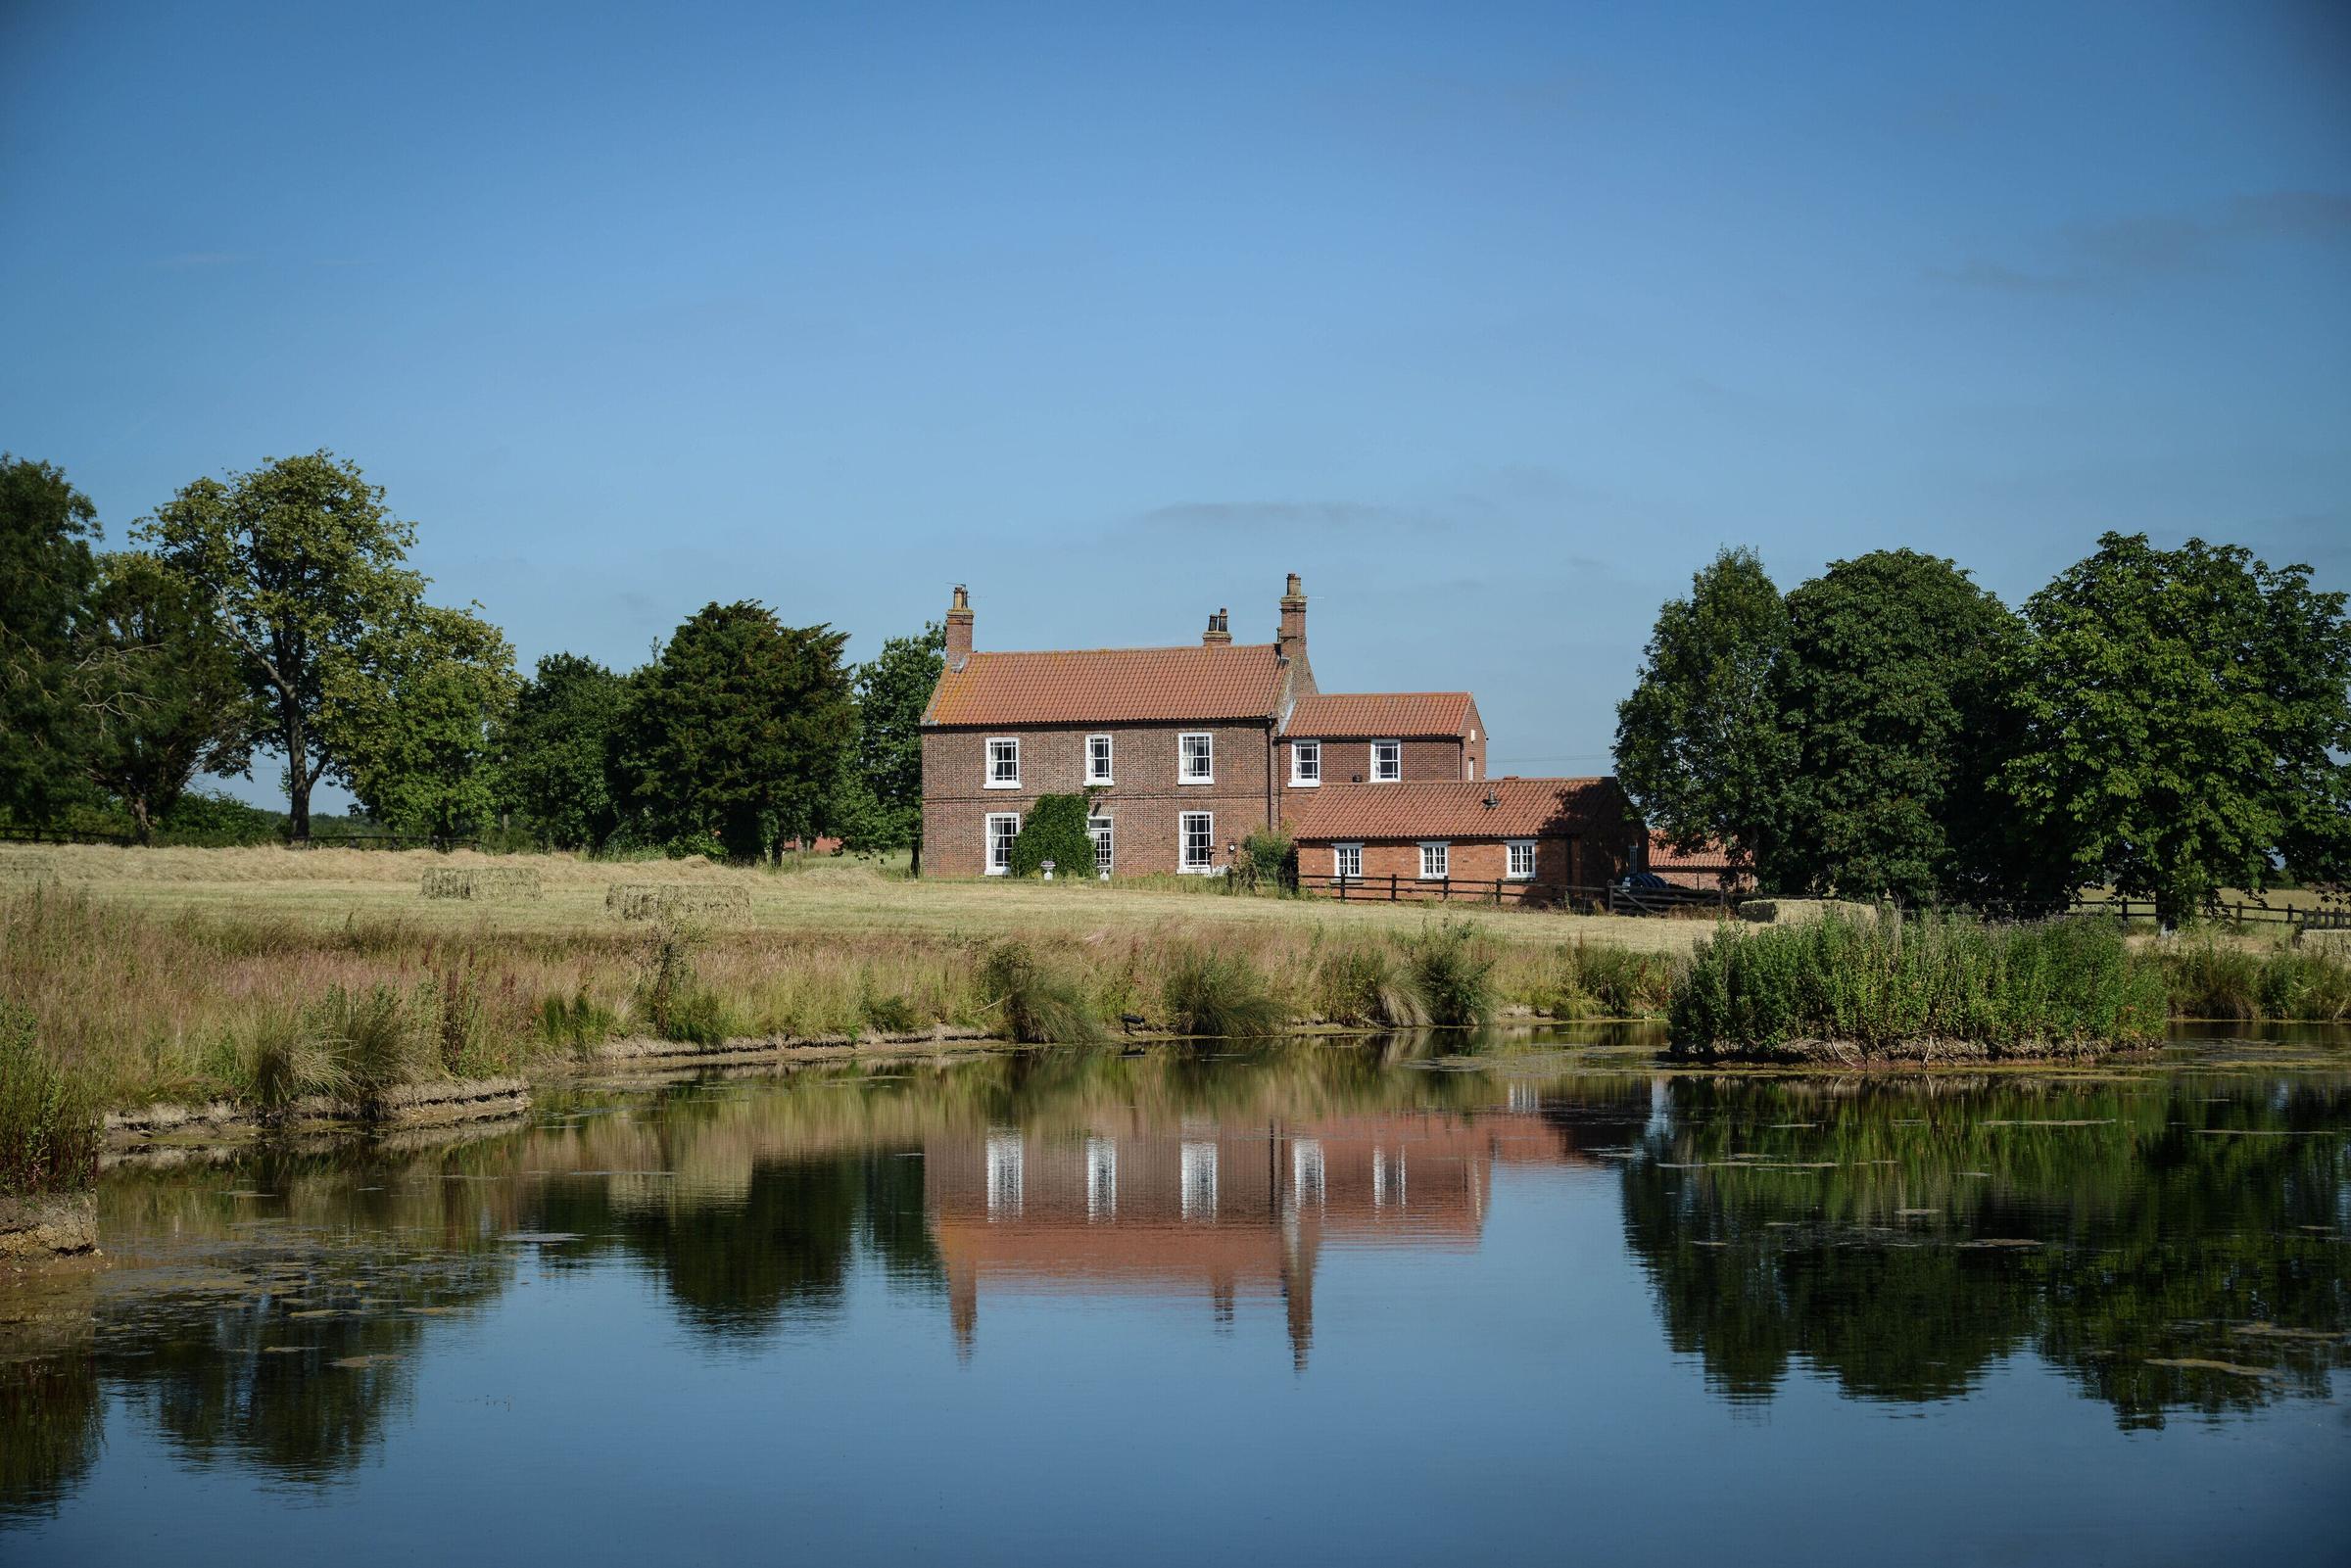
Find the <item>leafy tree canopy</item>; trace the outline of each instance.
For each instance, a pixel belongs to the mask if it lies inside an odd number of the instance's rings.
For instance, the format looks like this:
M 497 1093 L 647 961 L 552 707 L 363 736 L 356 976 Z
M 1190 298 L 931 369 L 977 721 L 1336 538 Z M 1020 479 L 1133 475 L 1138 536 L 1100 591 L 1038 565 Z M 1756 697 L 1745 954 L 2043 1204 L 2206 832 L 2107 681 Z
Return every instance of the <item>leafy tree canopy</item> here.
M 765 858 L 788 838 L 809 839 L 833 827 L 844 773 L 854 756 L 858 724 L 849 672 L 840 663 L 845 635 L 825 626 L 788 628 L 760 603 L 710 604 L 682 625 L 648 667 L 637 674 L 611 759 L 614 795 L 649 837 L 669 838 L 713 832 L 735 860 Z
M 334 736 L 344 776 L 361 807 L 396 832 L 453 838 L 491 822 L 498 806 L 491 758 L 518 684 L 511 648 L 499 629 L 470 611 L 414 603 L 389 623 L 371 627 L 349 655 L 330 660 L 320 714 L 322 733 Z
M 944 628 L 935 621 L 919 636 L 888 639 L 875 659 L 858 667 L 854 681 L 859 722 L 857 756 L 850 798 L 854 807 L 843 814 L 847 847 L 859 853 L 913 846 L 919 871 L 922 790 L 922 741 L 919 724 L 943 667 Z
M 1727 549 L 1694 577 L 1690 597 L 1669 601 L 1659 612 L 1633 693 L 1619 706 L 1615 756 L 1620 779 L 1653 829 L 1686 851 L 1718 842 L 1737 859 L 1752 866 L 1777 845 L 1790 745 L 1781 725 L 1770 682 L 1788 648 L 1789 621 L 1783 598 L 1752 550 Z
M 330 685 L 350 685 L 352 668 L 365 666 L 368 641 L 408 623 L 418 608 L 425 579 L 404 565 L 414 528 L 386 511 L 381 489 L 366 483 L 358 464 L 321 452 L 266 461 L 255 471 L 194 481 L 141 525 L 138 536 L 207 597 L 238 651 L 250 690 L 270 716 L 267 740 L 286 757 L 293 835 L 309 838 L 311 791 L 321 777 L 350 784 L 349 736 L 336 729 L 336 719 L 356 713 L 349 703 L 330 713 Z
M 0 811 L 44 820 L 80 791 L 83 740 L 81 674 L 73 645 L 73 629 L 96 571 L 91 543 L 97 536 L 95 507 L 54 465 L 0 453 Z
M 2313 591 L 2305 565 L 2272 569 L 2244 549 L 2192 540 L 2177 550 L 2154 549 L 2143 535 L 2106 534 L 2094 554 L 2068 569 L 2025 605 L 2032 636 L 2007 665 L 2022 735 L 1999 780 L 2049 853 L 2068 862 L 2075 879 L 2153 900 L 2166 925 L 2190 915 L 2224 885 L 2258 889 L 2275 881 L 2281 862 L 2306 878 L 2339 879 L 2351 871 L 2351 775 L 2341 759 L 2351 746 L 2351 642 L 2343 594 Z
M 1900 548 L 1839 561 L 1786 596 L 1790 641 L 1769 682 L 1793 757 L 1788 760 L 1781 834 L 1758 861 L 1769 884 L 1919 904 L 1991 877 L 1984 859 L 1993 815 L 1989 803 L 1990 738 L 1999 732 L 1997 670 L 2018 638 L 2012 614 L 1950 561 Z
M 152 841 L 158 819 L 172 813 L 191 778 L 200 771 L 226 777 L 246 772 L 257 723 L 267 722 L 252 703 L 235 645 L 224 635 L 202 594 L 153 555 L 136 551 L 105 554 L 76 638 L 95 690 L 83 766 L 93 784 L 121 802 L 142 841 Z
M 629 681 L 592 660 L 566 652 L 542 657 L 533 678 L 523 683 L 501 739 L 501 798 L 519 814 L 525 828 L 550 848 L 599 848 L 619 823 L 607 779 L 606 755 L 628 699 Z

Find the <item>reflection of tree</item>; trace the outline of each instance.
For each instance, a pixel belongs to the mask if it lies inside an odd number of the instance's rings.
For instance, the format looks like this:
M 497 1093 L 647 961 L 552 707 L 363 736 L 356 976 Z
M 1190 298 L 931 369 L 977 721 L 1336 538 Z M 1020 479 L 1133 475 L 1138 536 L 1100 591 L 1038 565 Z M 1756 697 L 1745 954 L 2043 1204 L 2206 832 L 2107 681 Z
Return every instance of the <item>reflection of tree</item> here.
M 86 1344 L 77 1351 L 45 1359 L 0 1366 L 0 1523 L 48 1513 L 80 1483 L 98 1455 L 102 1435 L 102 1392 L 96 1368 Z
M 2240 1087 L 2209 1101 L 2207 1083 L 2075 1086 L 1994 1081 L 1923 1092 L 1916 1086 L 1735 1079 L 1676 1081 L 1670 1127 L 1644 1140 L 1622 1178 L 1628 1242 L 1651 1275 L 1670 1344 L 1703 1356 L 1710 1376 L 1735 1397 L 1766 1398 L 1796 1359 L 1831 1375 L 1854 1397 L 1925 1401 L 1962 1394 L 1998 1358 L 2028 1346 L 2114 1408 L 2124 1426 L 2159 1425 L 2167 1410 L 2250 1408 L 2289 1391 L 2322 1397 L 2351 1318 L 2351 1259 L 2331 1236 L 2348 1192 L 2337 1150 L 2348 1100 L 2338 1089 Z

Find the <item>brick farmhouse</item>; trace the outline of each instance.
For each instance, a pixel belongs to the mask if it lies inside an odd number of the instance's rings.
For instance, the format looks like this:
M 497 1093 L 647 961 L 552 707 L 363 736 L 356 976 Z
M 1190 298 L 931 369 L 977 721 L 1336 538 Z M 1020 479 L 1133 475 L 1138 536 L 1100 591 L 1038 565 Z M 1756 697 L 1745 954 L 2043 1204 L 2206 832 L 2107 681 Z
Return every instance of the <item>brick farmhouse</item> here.
M 970 877 L 1005 874 L 1019 827 L 1040 795 L 1086 792 L 1098 877 L 1223 874 L 1250 833 L 1279 825 L 1299 841 L 1302 878 L 1319 887 L 1338 879 L 1399 878 L 1425 893 L 1467 879 L 1509 884 L 1509 893 L 1544 901 L 1623 875 L 1645 839 L 1613 779 L 1487 781 L 1490 738 L 1470 692 L 1322 693 L 1307 650 L 1307 595 L 1293 573 L 1280 599 L 1273 641 L 1236 644 L 1221 608 L 1196 645 L 1016 652 L 976 650 L 970 595 L 959 586 L 946 618 L 945 666 L 922 720 L 924 874 Z

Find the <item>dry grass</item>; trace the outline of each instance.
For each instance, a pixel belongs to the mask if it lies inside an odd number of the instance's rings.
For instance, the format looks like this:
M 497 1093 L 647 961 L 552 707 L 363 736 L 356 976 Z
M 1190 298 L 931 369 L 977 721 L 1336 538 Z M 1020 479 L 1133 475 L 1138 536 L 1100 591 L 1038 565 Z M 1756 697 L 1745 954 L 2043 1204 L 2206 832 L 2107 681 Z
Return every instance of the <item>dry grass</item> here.
M 570 1060 L 616 1030 L 832 1038 L 947 1024 L 999 1028 L 980 978 L 986 951 L 1016 937 L 1052 970 L 1079 977 L 1094 1017 L 1160 1016 L 1172 967 L 1181 954 L 1216 950 L 1246 966 L 1294 1020 L 1321 1016 L 1330 966 L 1411 942 L 1441 920 L 1438 912 L 1074 883 L 915 882 L 839 861 L 785 875 L 678 862 L 661 867 L 665 879 L 748 899 L 748 909 L 697 916 L 690 958 L 697 1015 L 650 1018 L 655 940 L 604 913 L 614 867 L 559 857 L 530 857 L 545 896 L 507 904 L 416 896 L 425 868 L 499 864 L 490 856 L 331 850 L 45 850 L 63 877 L 59 883 L 0 882 L 0 993 L 36 1014 L 43 1050 L 74 1070 L 105 1104 L 275 1090 L 304 1074 L 279 1057 L 288 1021 L 313 1018 L 328 998 L 406 997 L 446 1071 L 529 1072 Z M 1460 914 L 1497 955 L 1493 989 L 1503 1002 L 1547 1003 L 1558 990 L 1562 944 L 1619 932 L 1650 947 L 1686 945 L 1699 927 L 1485 910 Z
M 1580 937 L 1643 951 L 1685 953 L 1708 927 L 1705 923 L 1444 906 L 1340 904 L 1324 899 L 1223 895 L 1203 879 L 1169 888 L 1084 881 L 910 880 L 847 859 L 823 859 L 780 872 L 725 867 L 701 861 L 655 862 L 638 869 L 569 857 L 285 848 L 158 849 L 44 845 L 40 852 L 51 876 L 99 899 L 156 911 L 258 917 L 315 927 L 397 920 L 443 933 L 549 934 L 610 929 L 604 899 L 614 882 L 689 883 L 748 889 L 749 911 L 727 918 L 731 928 L 779 932 L 928 934 L 980 940 L 1016 932 L 1092 937 L 1132 929 L 1171 928 L 1188 937 L 1254 927 L 1337 934 L 1415 933 L 1440 915 L 1469 921 L 1503 944 L 1548 945 Z M 421 900 L 416 895 L 426 869 L 472 870 L 500 867 L 535 870 L 545 891 L 536 901 L 489 907 L 464 899 Z M 21 850 L 0 846 L 0 878 Z

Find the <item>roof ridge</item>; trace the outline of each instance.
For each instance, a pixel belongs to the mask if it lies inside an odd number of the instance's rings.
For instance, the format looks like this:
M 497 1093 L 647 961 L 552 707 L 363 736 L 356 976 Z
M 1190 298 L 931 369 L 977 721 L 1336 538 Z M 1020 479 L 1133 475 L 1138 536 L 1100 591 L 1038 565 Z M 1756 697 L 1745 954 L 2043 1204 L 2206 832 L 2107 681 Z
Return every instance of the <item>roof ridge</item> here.
M 1076 648 L 1003 649 L 974 650 L 970 657 L 977 658 L 998 657 L 1029 657 L 1044 655 L 1080 655 L 1091 656 L 1104 654 L 1187 652 L 1224 655 L 1247 651 L 1277 651 L 1278 643 L 1256 643 L 1207 644 L 1189 643 Z

